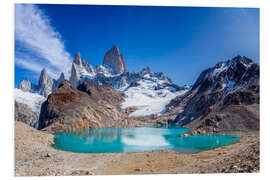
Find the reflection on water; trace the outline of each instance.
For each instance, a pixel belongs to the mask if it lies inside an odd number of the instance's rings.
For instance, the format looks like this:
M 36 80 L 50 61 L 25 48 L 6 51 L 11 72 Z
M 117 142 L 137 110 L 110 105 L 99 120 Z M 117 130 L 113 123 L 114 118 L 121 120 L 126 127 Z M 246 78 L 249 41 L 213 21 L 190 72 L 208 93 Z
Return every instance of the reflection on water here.
M 109 128 L 99 129 L 83 130 L 71 132 L 63 132 L 55 134 L 55 143 L 54 147 L 59 149 L 76 152 L 93 153 L 123 152 L 136 152 L 158 150 L 170 150 L 168 149 L 179 151 L 185 153 L 193 153 L 204 150 L 226 145 L 236 142 L 240 137 L 236 136 L 224 135 L 199 135 L 183 137 L 178 137 L 178 135 L 186 132 L 190 129 L 175 127 L 161 127 L 157 128 L 153 127 L 142 127 L 138 128 Z

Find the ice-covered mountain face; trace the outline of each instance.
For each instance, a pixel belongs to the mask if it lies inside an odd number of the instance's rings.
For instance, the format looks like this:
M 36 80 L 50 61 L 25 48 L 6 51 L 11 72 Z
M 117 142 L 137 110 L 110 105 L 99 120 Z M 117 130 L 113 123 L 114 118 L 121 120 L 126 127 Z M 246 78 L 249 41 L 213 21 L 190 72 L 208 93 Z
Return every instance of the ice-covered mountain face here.
M 23 104 L 27 105 L 30 110 L 38 115 L 39 115 L 42 103 L 46 100 L 46 98 L 37 93 L 35 93 L 24 91 L 20 89 L 15 88 L 14 91 L 15 100 L 20 103 Z
M 184 93 L 187 91 L 188 87 L 182 87 L 180 88 L 168 83 L 168 81 L 159 79 L 155 76 L 151 76 L 150 74 L 146 74 L 143 78 L 135 81 L 128 87 L 124 91 L 127 97 L 122 105 L 123 109 L 130 107 L 135 107 L 136 110 L 129 115 L 132 116 L 145 116 L 154 114 L 161 115 L 165 110 L 166 105 L 175 97 Z
M 127 96 L 124 103 L 122 105 L 123 110 L 124 109 L 129 107 L 133 107 L 137 110 L 129 115 L 132 116 L 144 116 L 154 114 L 161 114 L 164 110 L 165 105 L 170 102 L 170 100 L 186 91 L 190 87 L 186 86 L 178 86 L 172 83 L 172 82 L 166 75 L 161 72 L 156 73 L 152 74 L 150 71 L 150 68 L 145 68 L 139 72 L 125 72 L 121 74 L 115 75 L 110 74 L 102 65 L 102 72 L 98 71 L 95 77 L 91 76 L 81 76 L 80 82 L 86 81 L 96 85 L 107 84 L 111 85 L 113 88 L 124 92 Z

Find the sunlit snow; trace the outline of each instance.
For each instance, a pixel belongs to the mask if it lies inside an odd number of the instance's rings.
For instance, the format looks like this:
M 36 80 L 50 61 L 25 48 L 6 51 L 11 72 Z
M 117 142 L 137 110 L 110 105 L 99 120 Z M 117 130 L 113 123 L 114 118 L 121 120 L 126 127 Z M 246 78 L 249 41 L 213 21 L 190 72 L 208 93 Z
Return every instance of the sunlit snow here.
M 154 82 L 150 80 L 144 80 L 146 79 L 139 81 L 139 86 L 135 87 L 131 87 L 126 90 L 125 93 L 127 96 L 124 103 L 122 103 L 122 108 L 135 107 L 136 109 L 132 114 L 131 112 L 130 116 L 143 116 L 155 114 L 160 114 L 164 111 L 165 107 L 173 98 L 186 92 L 188 90 L 184 91 L 180 91 L 172 92 L 167 88 L 156 90 L 155 89 L 156 85 L 157 87 L 157 82 Z
M 38 114 L 39 114 L 41 107 L 42 103 L 47 99 L 45 97 L 40 95 L 36 93 L 25 92 L 19 89 L 15 88 L 14 91 L 15 100 L 20 103 L 27 105 L 29 109 Z

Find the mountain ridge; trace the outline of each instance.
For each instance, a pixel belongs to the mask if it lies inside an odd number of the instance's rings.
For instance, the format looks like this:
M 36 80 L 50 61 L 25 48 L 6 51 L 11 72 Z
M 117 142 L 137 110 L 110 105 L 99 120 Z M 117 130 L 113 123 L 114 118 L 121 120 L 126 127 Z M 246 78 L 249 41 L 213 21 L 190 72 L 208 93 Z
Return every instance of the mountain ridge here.
M 177 116 L 174 120 L 170 121 L 171 123 L 190 128 L 201 129 L 209 128 L 232 130 L 257 129 L 259 128 L 259 85 L 259 77 L 260 73 L 259 69 L 259 65 L 255 63 L 250 59 L 244 56 L 238 56 L 230 60 L 218 63 L 214 67 L 204 70 L 197 79 L 193 86 L 187 93 L 172 100 L 167 106 L 167 108 L 173 106 L 177 107 L 181 109 Z M 246 118 L 246 122 L 241 122 L 239 121 Z M 236 109 L 238 109 L 238 113 L 235 113 Z M 245 115 L 249 113 L 249 117 Z
M 251 128 L 250 124 L 254 125 L 255 129 L 259 129 L 257 120 L 253 119 L 259 119 L 258 111 L 259 99 L 259 65 L 255 63 L 250 59 L 244 56 L 236 56 L 230 60 L 219 62 L 214 66 L 203 71 L 192 86 L 179 86 L 173 83 L 171 79 L 162 72 L 158 72 L 152 73 L 149 67 L 144 68 L 138 72 L 128 72 L 124 59 L 124 55 L 120 53 L 118 46 L 114 46 L 105 53 L 103 63 L 95 68 L 88 62 L 83 59 L 78 51 L 75 56 L 71 68 L 71 74 L 69 81 L 75 89 L 82 90 L 90 95 L 94 89 L 90 90 L 84 89 L 90 85 L 98 87 L 102 85 L 109 85 L 115 90 L 123 93 L 124 100 L 118 108 L 119 112 L 123 110 L 132 118 L 143 120 L 148 117 L 161 123 L 178 125 L 190 128 L 213 128 L 209 123 L 214 124 L 216 129 L 232 129 L 233 120 L 237 119 L 235 115 L 230 114 L 238 109 L 243 114 L 237 118 L 243 118 L 245 114 L 250 114 L 249 124 L 240 127 L 240 129 Z M 28 80 L 23 80 L 18 87 L 23 92 L 35 93 L 45 97 L 41 103 L 48 99 L 49 95 L 57 89 L 62 82 L 66 79 L 62 72 L 57 80 L 49 77 L 45 69 L 42 69 L 38 85 L 33 84 Z M 42 100 L 37 96 L 32 96 L 38 100 Z M 223 117 L 224 122 L 220 122 L 220 117 Z M 23 100 L 19 103 L 25 103 Z

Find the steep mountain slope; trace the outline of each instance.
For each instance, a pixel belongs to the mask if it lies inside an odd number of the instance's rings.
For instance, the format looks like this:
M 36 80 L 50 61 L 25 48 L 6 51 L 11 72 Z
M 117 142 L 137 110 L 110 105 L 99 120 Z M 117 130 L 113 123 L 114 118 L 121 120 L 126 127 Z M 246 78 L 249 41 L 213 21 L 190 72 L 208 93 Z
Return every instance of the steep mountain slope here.
M 168 81 L 162 80 L 159 79 L 155 76 L 150 77 L 150 74 L 145 74 L 142 79 L 138 80 L 133 83 L 127 88 L 124 91 L 127 96 L 124 103 L 120 106 L 124 109 L 127 108 L 134 107 L 136 110 L 129 115 L 132 116 L 146 116 L 150 115 L 155 114 L 159 115 L 163 113 L 166 105 L 170 102 L 170 100 L 177 96 L 186 92 L 189 87 L 186 86 L 182 87 L 175 87 L 169 84 L 168 85 Z
M 214 67 L 203 71 L 193 86 L 192 89 L 182 96 L 179 96 L 171 101 L 166 107 L 181 107 L 181 110 L 179 114 L 171 123 L 191 128 L 200 129 L 216 130 L 220 129 L 225 130 L 236 130 L 259 129 L 259 66 L 246 57 L 237 56 L 231 60 L 219 63 Z

